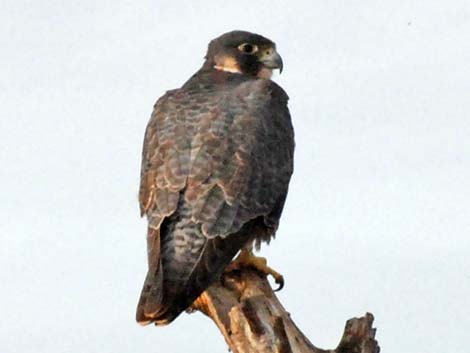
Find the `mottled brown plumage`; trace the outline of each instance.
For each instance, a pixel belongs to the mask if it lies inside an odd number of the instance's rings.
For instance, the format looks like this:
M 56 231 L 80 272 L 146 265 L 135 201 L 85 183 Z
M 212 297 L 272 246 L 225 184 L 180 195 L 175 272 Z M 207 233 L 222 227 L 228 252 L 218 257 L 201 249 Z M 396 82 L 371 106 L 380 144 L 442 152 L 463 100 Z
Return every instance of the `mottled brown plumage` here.
M 169 323 L 190 305 L 223 271 L 238 251 L 251 240 L 269 240 L 276 231 L 286 196 L 293 167 L 293 132 L 287 105 L 288 97 L 280 87 L 270 80 L 256 76 L 263 70 L 283 66 L 274 44 L 266 38 L 246 32 L 233 31 L 210 42 L 205 65 L 179 89 L 169 91 L 157 101 L 146 131 L 143 149 L 140 194 L 141 213 L 148 217 L 148 263 L 149 269 L 137 310 L 137 321 L 143 324 L 154 322 L 159 325 Z M 227 58 L 236 63 L 238 72 L 223 71 Z M 255 47 L 256 51 L 247 53 L 246 43 Z

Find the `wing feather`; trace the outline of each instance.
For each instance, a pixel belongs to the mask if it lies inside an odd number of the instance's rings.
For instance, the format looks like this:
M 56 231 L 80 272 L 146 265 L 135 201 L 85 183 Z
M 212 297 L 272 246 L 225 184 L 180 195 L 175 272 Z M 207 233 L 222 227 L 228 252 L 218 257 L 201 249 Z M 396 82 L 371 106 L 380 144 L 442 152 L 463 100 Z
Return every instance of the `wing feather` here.
M 280 87 L 268 80 L 256 80 L 239 85 L 236 89 L 219 92 L 188 92 L 170 91 L 157 103 L 147 130 L 143 159 L 140 195 L 141 208 L 163 217 L 171 215 L 176 209 L 181 190 L 192 207 L 192 219 L 202 225 L 206 235 L 215 236 L 225 236 L 236 231 L 250 219 L 260 216 L 267 216 L 273 209 L 279 199 L 285 197 L 289 180 L 293 167 L 293 133 L 287 105 L 287 97 Z M 245 212 L 238 212 L 241 207 Z

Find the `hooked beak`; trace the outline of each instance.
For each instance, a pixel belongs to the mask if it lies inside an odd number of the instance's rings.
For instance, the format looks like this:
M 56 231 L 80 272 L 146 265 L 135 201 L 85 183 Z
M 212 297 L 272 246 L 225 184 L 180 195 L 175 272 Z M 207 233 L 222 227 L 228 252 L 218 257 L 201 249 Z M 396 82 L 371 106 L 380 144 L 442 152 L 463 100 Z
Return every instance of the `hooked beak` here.
M 283 62 L 281 57 L 274 48 L 270 50 L 266 51 L 260 58 L 260 62 L 267 68 L 272 69 L 279 69 L 279 73 L 282 73 L 283 67 Z

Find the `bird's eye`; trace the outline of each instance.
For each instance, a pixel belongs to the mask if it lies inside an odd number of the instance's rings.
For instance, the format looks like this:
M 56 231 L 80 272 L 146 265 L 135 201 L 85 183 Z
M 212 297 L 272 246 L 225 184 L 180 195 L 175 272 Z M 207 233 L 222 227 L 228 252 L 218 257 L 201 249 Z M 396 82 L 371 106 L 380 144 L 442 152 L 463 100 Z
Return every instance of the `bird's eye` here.
M 240 51 L 246 54 L 254 54 L 258 49 L 258 47 L 256 45 L 247 43 L 242 43 L 238 48 Z

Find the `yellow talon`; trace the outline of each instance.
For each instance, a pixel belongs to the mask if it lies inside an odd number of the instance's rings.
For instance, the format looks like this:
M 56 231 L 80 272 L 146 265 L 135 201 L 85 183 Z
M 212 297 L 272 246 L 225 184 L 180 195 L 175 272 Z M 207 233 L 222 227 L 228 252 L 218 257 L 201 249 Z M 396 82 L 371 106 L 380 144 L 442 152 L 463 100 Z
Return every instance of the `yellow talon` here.
M 254 255 L 252 250 L 242 249 L 240 253 L 232 262 L 227 268 L 226 271 L 229 272 L 235 270 L 239 270 L 244 267 L 252 268 L 267 276 L 271 275 L 279 286 L 275 291 L 281 290 L 284 286 L 284 279 L 282 275 L 267 265 L 267 260 L 263 257 L 258 257 Z

